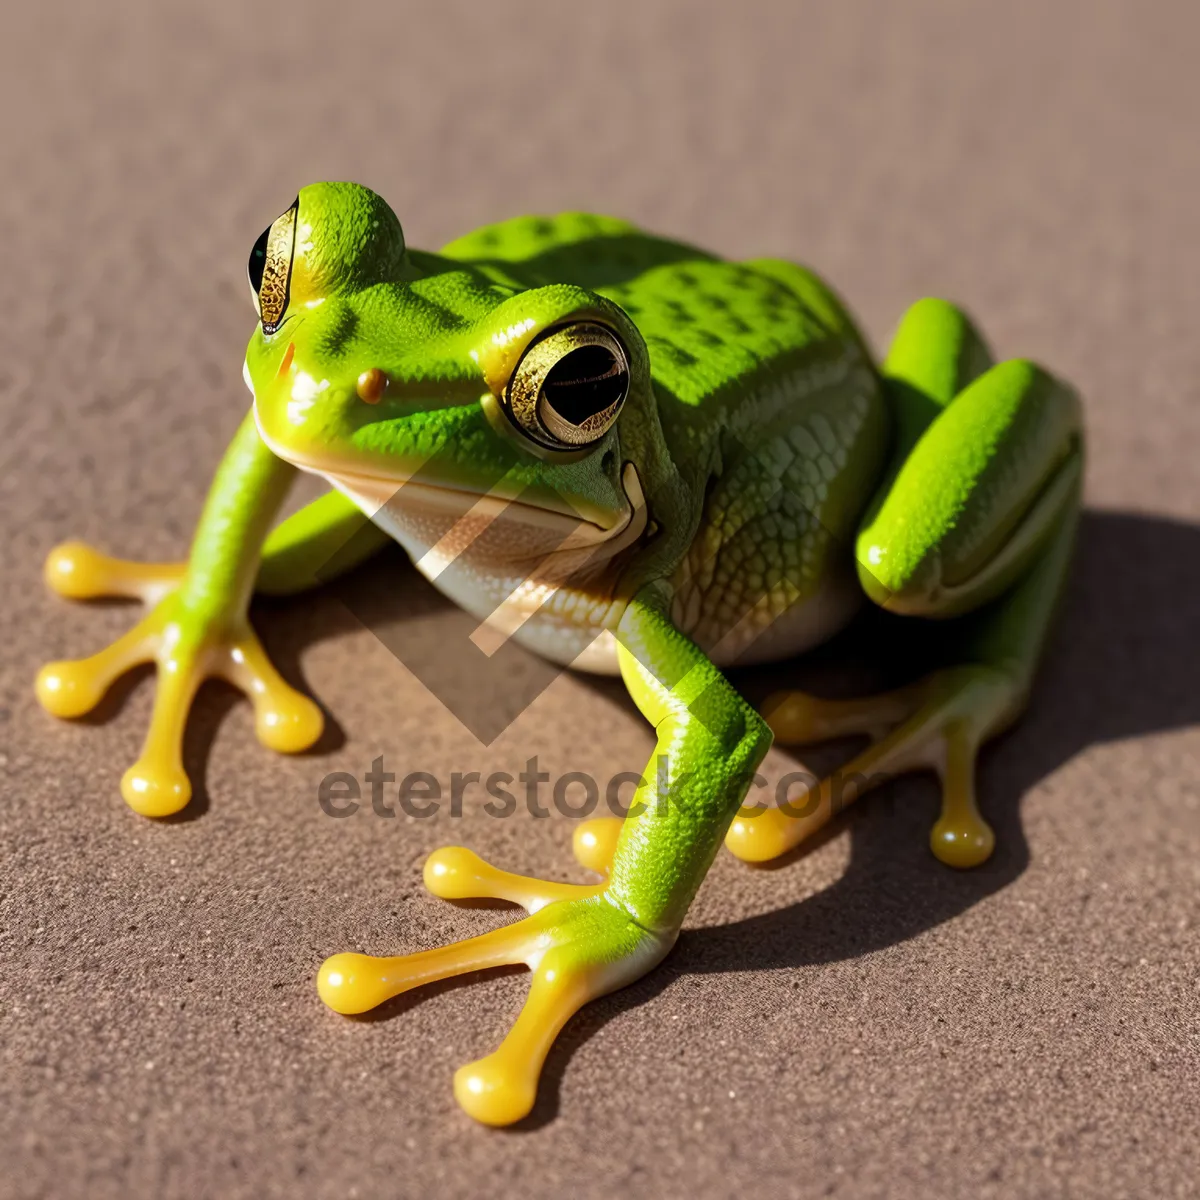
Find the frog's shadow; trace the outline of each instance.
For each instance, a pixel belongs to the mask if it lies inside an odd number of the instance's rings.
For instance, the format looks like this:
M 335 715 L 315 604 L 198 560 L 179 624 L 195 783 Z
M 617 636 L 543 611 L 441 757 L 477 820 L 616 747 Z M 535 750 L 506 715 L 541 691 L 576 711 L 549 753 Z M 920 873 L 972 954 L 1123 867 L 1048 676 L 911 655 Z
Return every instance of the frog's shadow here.
M 834 828 L 849 828 L 852 852 L 846 872 L 830 887 L 787 908 L 726 925 L 689 931 L 673 958 L 681 971 L 706 972 L 801 966 L 853 957 L 907 939 L 961 912 L 1019 877 L 1031 859 L 1020 821 L 1020 800 L 1034 786 L 1088 746 L 1200 724 L 1200 648 L 1187 600 L 1200 594 L 1200 526 L 1146 515 L 1091 510 L 1084 514 L 1068 589 L 1027 713 L 1012 731 L 983 750 L 978 777 L 980 806 L 997 833 L 996 851 L 985 866 L 964 872 L 943 867 L 931 856 L 927 836 L 937 810 L 937 781 L 914 776 L 896 780 L 847 809 Z M 837 678 L 830 664 L 891 656 L 896 673 L 884 682 L 914 677 L 934 655 L 926 640 L 937 637 L 938 625 L 871 614 L 803 663 L 785 663 L 734 674 L 734 681 L 752 701 L 781 688 L 807 686 L 824 691 L 820 681 Z M 628 701 L 604 680 L 598 685 L 619 704 Z
M 849 828 L 851 847 L 848 868 L 832 885 L 789 906 L 719 926 L 687 929 L 664 966 L 632 987 L 590 1004 L 565 1030 L 547 1062 L 544 1086 L 526 1127 L 540 1125 L 554 1116 L 560 1082 L 573 1052 L 613 1018 L 662 992 L 677 976 L 801 967 L 849 959 L 907 940 L 958 915 L 1015 880 L 1029 866 L 1030 854 L 1020 821 L 1020 800 L 1031 788 L 1088 746 L 1200 724 L 1200 644 L 1188 615 L 1188 599 L 1200 595 L 1200 526 L 1141 514 L 1091 510 L 1084 514 L 1071 580 L 1029 710 L 1015 729 L 983 752 L 979 773 L 979 802 L 997 834 L 996 851 L 984 867 L 960 872 L 939 865 L 928 850 L 928 832 L 937 808 L 936 783 L 914 777 L 895 782 L 850 807 L 830 831 Z M 813 668 L 819 675 L 838 652 L 860 657 L 887 637 L 888 620 L 875 620 L 848 632 L 804 665 L 783 663 L 736 679 L 752 699 L 773 689 L 800 686 Z M 922 637 L 906 638 L 905 659 L 921 660 Z M 617 689 L 599 684 L 616 703 L 625 703 Z
M 1200 644 L 1188 619 L 1185 598 L 1200 595 L 1200 526 L 1160 517 L 1109 511 L 1085 512 L 1070 583 L 1028 713 L 1015 729 L 983 752 L 979 775 L 979 803 L 997 833 L 997 849 L 987 865 L 961 873 L 938 864 L 928 849 L 928 834 L 937 806 L 935 782 L 914 777 L 898 780 L 850 807 L 830 832 L 848 828 L 851 846 L 848 868 L 832 885 L 789 906 L 719 926 L 687 929 L 665 965 L 634 985 L 588 1006 L 567 1026 L 550 1055 L 535 1111 L 514 1129 L 537 1128 L 557 1112 L 559 1085 L 573 1052 L 615 1017 L 660 993 L 679 975 L 794 968 L 844 960 L 901 942 L 958 915 L 1015 880 L 1031 861 L 1020 818 L 1020 800 L 1030 789 L 1087 746 L 1200 724 Z M 924 638 L 936 635 L 937 623 L 903 622 L 902 661 L 896 661 L 895 619 L 872 613 L 819 652 L 800 661 L 739 673 L 734 680 L 752 700 L 783 687 L 839 688 L 878 655 L 891 658 L 897 676 L 913 675 L 929 658 Z M 415 574 L 401 589 L 405 605 L 416 599 L 420 618 L 437 620 L 444 603 Z M 619 681 L 584 676 L 607 701 L 633 711 Z M 289 676 L 300 674 L 288 656 L 306 640 L 288 635 L 270 647 Z M 349 578 L 353 589 L 372 585 L 370 564 Z

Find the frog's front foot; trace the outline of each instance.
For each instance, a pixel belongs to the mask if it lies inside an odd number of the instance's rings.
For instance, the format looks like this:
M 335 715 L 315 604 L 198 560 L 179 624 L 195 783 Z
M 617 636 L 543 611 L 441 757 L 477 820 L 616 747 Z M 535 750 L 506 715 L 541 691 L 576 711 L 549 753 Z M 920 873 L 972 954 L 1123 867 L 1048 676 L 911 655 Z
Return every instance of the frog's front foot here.
M 915 684 L 895 692 L 854 700 L 825 700 L 802 693 L 784 693 L 769 699 L 763 713 L 781 744 L 804 744 L 852 734 L 867 734 L 876 740 L 861 754 L 803 796 L 789 798 L 785 804 L 743 811 L 732 823 L 725 844 L 737 857 L 749 862 L 767 862 L 802 844 L 858 795 L 907 771 L 933 770 L 942 780 L 942 810 L 929 836 L 932 852 L 947 865 L 963 868 L 978 866 L 991 857 L 995 834 L 976 807 L 975 761 L 981 744 L 1011 723 L 1023 705 L 1028 684 L 1015 673 L 994 666 L 965 665 L 937 671 Z
M 188 712 L 199 685 L 208 677 L 219 677 L 246 691 L 255 705 L 257 736 L 267 747 L 291 753 L 308 748 L 320 736 L 324 718 L 315 703 L 286 684 L 274 668 L 244 615 L 231 616 L 186 594 L 186 564 L 142 564 L 109 558 L 79 543 L 67 543 L 52 551 L 45 566 L 46 582 L 59 594 L 78 599 L 113 596 L 142 599 L 151 610 L 130 632 L 90 658 L 50 663 L 39 672 L 36 683 L 38 699 L 50 714 L 66 718 L 82 716 L 95 706 L 116 679 L 134 666 L 153 661 L 158 667 L 158 687 L 151 724 L 139 759 L 124 775 L 120 788 L 128 805 L 145 816 L 165 817 L 186 807 L 192 790 L 182 764 L 182 738 Z
M 527 1115 L 533 1107 L 541 1069 L 553 1041 L 570 1017 L 588 1001 L 633 982 L 658 964 L 674 944 L 675 932 L 654 932 L 639 925 L 611 897 L 605 884 L 591 886 L 545 881 L 501 871 L 460 846 L 437 850 L 425 863 L 424 878 L 429 890 L 446 899 L 500 898 L 521 905 L 530 914 L 527 918 L 489 933 L 437 949 L 396 957 L 375 957 L 354 953 L 339 953 L 323 962 L 316 984 L 326 1005 L 343 1014 L 362 1013 L 397 995 L 430 982 L 482 968 L 525 963 L 533 973 L 529 995 L 510 1032 L 495 1052 L 456 1071 L 453 1088 L 459 1105 L 474 1119 L 489 1125 L 508 1125 Z M 576 855 L 590 868 L 603 867 L 610 856 L 620 822 L 588 821 L 575 836 Z

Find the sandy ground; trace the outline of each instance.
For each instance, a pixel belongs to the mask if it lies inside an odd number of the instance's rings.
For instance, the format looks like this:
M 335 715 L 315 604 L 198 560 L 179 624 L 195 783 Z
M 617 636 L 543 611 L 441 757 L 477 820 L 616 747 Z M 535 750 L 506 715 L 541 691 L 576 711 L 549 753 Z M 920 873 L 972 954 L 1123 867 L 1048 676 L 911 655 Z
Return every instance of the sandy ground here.
M 1200 571 L 1200 256 L 1195 199 L 1200 180 L 1200 9 L 1180 3 L 679 5 L 274 4 L 252 19 L 232 0 L 180 7 L 13 5 L 1 41 L 3 270 L 0 609 L 0 1192 L 5 1196 L 1060 1196 L 1194 1196 L 1200 1116 L 1196 895 L 1200 876 L 1200 663 L 1195 632 Z M 473 978 L 353 1022 L 323 1009 L 311 982 L 322 957 L 341 948 L 401 953 L 503 923 L 507 912 L 453 908 L 422 893 L 419 867 L 429 850 L 452 840 L 519 870 L 574 878 L 567 818 L 493 820 L 469 796 L 462 817 L 329 819 L 316 802 L 321 779 L 334 770 L 462 771 L 587 770 L 602 780 L 643 763 L 650 736 L 619 689 L 561 676 L 490 746 L 482 745 L 330 592 L 256 613 L 272 654 L 332 715 L 318 753 L 282 760 L 255 744 L 246 703 L 216 688 L 203 693 L 187 747 L 200 794 L 182 821 L 152 825 L 123 806 L 116 782 L 137 751 L 154 690 L 148 676 L 120 688 L 95 721 L 61 724 L 35 707 L 30 683 L 41 661 L 91 652 L 130 626 L 128 606 L 74 606 L 46 595 L 38 574 L 46 550 L 68 535 L 148 559 L 182 556 L 216 460 L 246 405 L 239 364 L 253 322 L 242 275 L 250 242 L 305 181 L 350 177 L 388 196 L 414 245 L 434 246 L 484 221 L 573 207 L 617 213 L 734 256 L 793 256 L 827 273 L 881 344 L 907 302 L 929 293 L 967 302 L 1002 353 L 1035 355 L 1080 385 L 1090 432 L 1087 511 L 1067 607 L 1027 720 L 984 757 L 981 794 L 1000 846 L 984 869 L 957 875 L 934 862 L 925 843 L 937 796 L 930 780 L 908 780 L 857 806 L 817 848 L 776 871 L 751 870 L 721 855 L 666 966 L 574 1019 L 554 1051 L 535 1114 L 513 1132 L 484 1131 L 453 1106 L 452 1069 L 495 1046 L 524 994 L 520 974 Z M 455 615 L 393 558 L 355 577 L 358 596 L 388 592 L 429 640 L 450 629 Z

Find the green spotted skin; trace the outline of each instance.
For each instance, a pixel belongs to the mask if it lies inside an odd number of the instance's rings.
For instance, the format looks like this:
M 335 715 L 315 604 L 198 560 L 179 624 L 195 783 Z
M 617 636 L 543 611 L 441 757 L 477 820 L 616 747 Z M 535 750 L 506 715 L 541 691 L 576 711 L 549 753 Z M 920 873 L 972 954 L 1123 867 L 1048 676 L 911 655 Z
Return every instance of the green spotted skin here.
M 669 618 L 661 603 L 631 608 L 622 625 L 622 672 L 639 705 L 659 730 L 662 763 L 634 798 L 644 815 L 628 822 L 613 867 L 612 894 L 649 929 L 673 929 L 681 919 L 720 844 L 729 818 L 771 739 L 760 718 L 725 683 L 713 663 L 773 656 L 818 642 L 851 615 L 861 594 L 854 585 L 853 547 L 857 524 L 878 483 L 888 446 L 889 418 L 880 381 L 848 314 L 812 272 L 780 261 L 728 262 L 685 244 L 651 236 L 612 218 L 570 212 L 556 217 L 521 218 L 481 229 L 444 247 L 443 256 L 465 262 L 503 287 L 529 289 L 567 283 L 598 293 L 621 307 L 644 339 L 663 438 L 695 509 L 679 554 L 669 573 Z M 834 595 L 832 604 L 812 604 L 819 593 Z
M 746 661 L 805 648 L 827 636 L 854 611 L 857 598 L 851 585 L 856 525 L 877 483 L 888 443 L 888 414 L 878 377 L 848 314 L 825 285 L 806 269 L 776 260 L 732 263 L 682 243 L 648 235 L 621 220 L 568 212 L 554 217 L 524 217 L 483 228 L 446 246 L 442 255 L 464 261 L 502 285 L 527 289 L 568 282 L 612 299 L 634 321 L 646 344 L 657 407 L 669 453 L 698 503 L 693 534 L 672 577 L 674 623 L 720 661 Z M 807 610 L 819 592 L 830 596 L 833 603 Z

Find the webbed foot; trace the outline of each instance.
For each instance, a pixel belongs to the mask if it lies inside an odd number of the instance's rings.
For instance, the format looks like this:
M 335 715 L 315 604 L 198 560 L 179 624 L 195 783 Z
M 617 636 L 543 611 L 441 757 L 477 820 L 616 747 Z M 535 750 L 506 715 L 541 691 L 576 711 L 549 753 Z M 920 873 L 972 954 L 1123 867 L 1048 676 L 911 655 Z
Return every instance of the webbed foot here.
M 732 822 L 725 844 L 737 857 L 749 862 L 767 862 L 798 846 L 869 787 L 910 771 L 933 770 L 942 778 L 942 808 L 930 836 L 931 851 L 945 864 L 961 868 L 975 867 L 988 859 L 994 849 L 994 833 L 978 811 L 975 792 L 975 762 L 981 745 L 1013 721 L 1024 702 L 1024 688 L 1011 674 L 997 667 L 973 665 L 939 670 L 914 685 L 884 695 L 849 701 L 826 701 L 801 693 L 784 693 L 767 700 L 763 715 L 782 744 L 809 743 L 845 734 L 866 733 L 875 739 L 864 752 L 818 785 L 808 796 L 781 806 L 743 812 Z
M 318 992 L 326 1005 L 343 1014 L 362 1013 L 399 994 L 437 980 L 488 967 L 525 963 L 533 973 L 530 991 L 516 1021 L 495 1052 L 456 1071 L 453 1088 L 457 1102 L 473 1118 L 488 1125 L 506 1125 L 521 1119 L 533 1108 L 541 1069 L 554 1039 L 573 1014 L 591 1000 L 633 982 L 658 964 L 674 943 L 674 934 L 656 933 L 641 927 L 610 897 L 606 884 L 578 885 L 540 880 L 499 870 L 462 847 L 447 847 L 432 854 L 424 867 L 425 886 L 436 895 L 448 899 L 499 898 L 521 905 L 529 917 L 484 935 L 435 949 L 392 958 L 352 953 L 336 954 L 324 962 L 317 977 Z M 575 834 L 576 853 L 587 867 L 607 867 L 621 822 L 602 819 L 584 823 Z
M 86 659 L 54 662 L 42 667 L 35 684 L 40 703 L 52 715 L 66 718 L 82 716 L 93 708 L 117 678 L 136 665 L 154 661 L 158 669 L 158 688 L 150 727 L 139 760 L 125 772 L 121 784 L 122 795 L 132 809 L 146 816 L 163 817 L 182 810 L 191 798 L 191 786 L 182 765 L 182 738 L 187 715 L 199 685 L 208 677 L 221 677 L 247 693 L 255 707 L 257 736 L 264 745 L 283 752 L 298 752 L 311 746 L 321 734 L 324 719 L 318 705 L 287 684 L 273 667 L 246 617 L 223 619 L 212 614 L 211 606 L 189 604 L 181 590 L 187 564 L 143 564 L 114 559 L 74 542 L 57 547 L 48 557 L 44 575 L 52 590 L 74 599 L 114 596 L 142 599 L 151 609 L 133 629 L 100 652 Z

